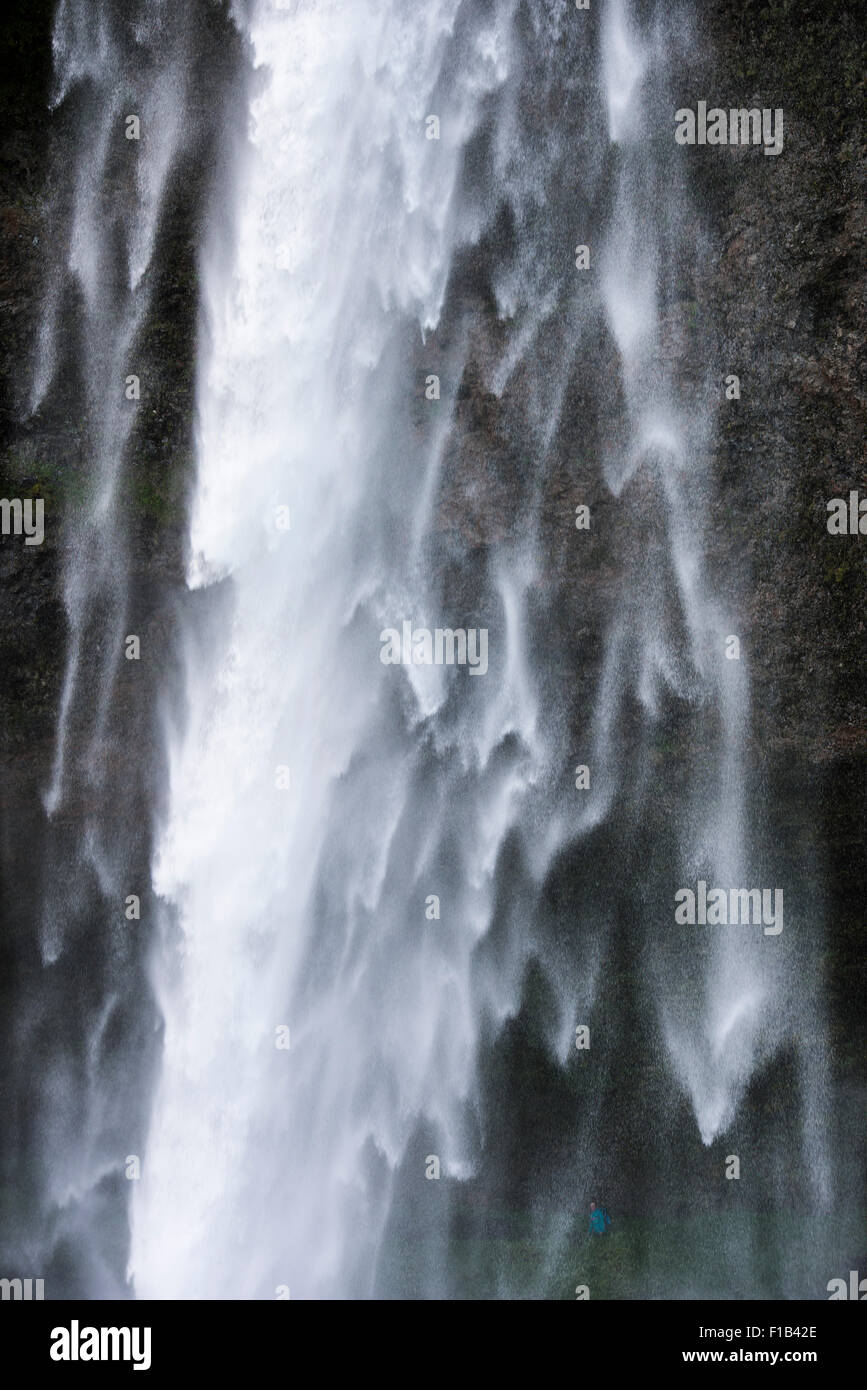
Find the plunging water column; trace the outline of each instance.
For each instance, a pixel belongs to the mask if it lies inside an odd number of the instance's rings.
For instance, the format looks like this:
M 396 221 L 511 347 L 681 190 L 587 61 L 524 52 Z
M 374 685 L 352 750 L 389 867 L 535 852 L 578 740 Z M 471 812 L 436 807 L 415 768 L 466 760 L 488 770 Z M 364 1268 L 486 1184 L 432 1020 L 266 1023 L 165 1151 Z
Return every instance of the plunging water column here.
M 575 1268 L 574 1205 L 586 1201 L 583 1173 L 628 1195 L 627 1156 L 602 1136 L 640 1045 L 652 1050 L 656 1108 L 646 1148 L 660 1202 L 677 1183 L 664 1128 L 674 1114 L 686 1182 L 712 1205 L 717 1189 L 701 1185 L 702 1156 L 733 1124 L 752 1080 L 782 1052 L 798 1048 L 797 936 L 690 936 L 674 923 L 674 891 L 699 879 L 745 887 L 774 866 L 750 861 L 748 650 L 727 658 L 739 613 L 710 581 L 706 547 L 719 364 L 704 341 L 698 371 L 682 372 L 671 349 L 675 264 L 693 275 L 707 253 L 676 143 L 645 137 L 673 127 L 670 80 L 683 38 L 662 9 L 609 0 L 590 20 L 560 5 L 433 3 L 260 0 L 244 21 L 254 66 L 248 124 L 220 225 L 202 248 L 203 322 L 198 365 L 198 458 L 185 615 L 185 710 L 166 724 L 171 779 L 153 881 L 164 906 L 152 977 L 166 1032 L 142 1179 L 135 1192 L 130 1270 L 140 1298 L 368 1297 L 387 1286 L 438 1298 L 458 1288 L 450 1195 L 508 1164 L 510 1112 L 491 1082 L 520 1017 L 538 1057 L 506 1096 L 532 1094 L 536 1075 L 571 1076 L 576 1090 L 560 1102 L 559 1169 L 531 1167 L 521 1198 L 534 1249 L 531 1270 L 515 1275 L 516 1250 L 478 1219 L 473 1233 L 487 1291 L 549 1293 L 566 1288 Z M 557 583 L 545 558 L 582 543 L 573 525 L 575 503 L 597 486 L 596 531 L 618 516 L 626 537 L 592 599 L 605 610 L 587 706 L 567 729 L 568 665 L 586 650 L 556 637 Z M 381 661 L 383 631 L 483 627 L 490 637 L 488 672 Z M 799 1125 L 818 1202 L 827 1191 L 818 1070 L 805 1059 Z M 684 739 L 676 815 L 654 812 L 657 744 L 676 716 Z M 623 885 L 610 858 L 638 838 L 643 818 L 659 833 L 653 853 Z M 595 371 L 597 456 L 580 466 L 582 373 Z M 702 1284 L 706 1258 L 697 1252 L 664 1290 L 683 1296 Z M 578 1075 L 574 1028 L 592 1014 L 598 1049 Z M 754 1277 L 749 1249 L 719 1268 L 724 1289 Z M 632 1292 L 655 1285 L 655 1251 L 642 1251 Z M 478 417 L 496 422 L 477 449 L 460 452 Z M 629 947 L 630 1015 L 614 966 Z M 586 795 L 563 771 L 578 760 L 592 772 Z M 590 273 L 575 266 L 575 240 L 591 244 Z M 499 449 L 502 477 L 482 466 Z

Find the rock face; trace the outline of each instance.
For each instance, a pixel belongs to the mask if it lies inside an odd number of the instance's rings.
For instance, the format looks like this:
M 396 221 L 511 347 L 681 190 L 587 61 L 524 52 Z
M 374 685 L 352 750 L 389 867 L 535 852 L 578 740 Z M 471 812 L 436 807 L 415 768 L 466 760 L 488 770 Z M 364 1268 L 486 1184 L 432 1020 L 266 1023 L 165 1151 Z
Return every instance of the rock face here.
M 829 0 L 814 14 L 792 0 L 711 0 L 680 103 L 784 108 L 786 148 L 775 160 L 756 149 L 698 148 L 686 152 L 710 248 L 694 283 L 675 276 L 664 312 L 669 357 L 688 384 L 699 341 L 710 350 L 720 388 L 712 468 L 718 483 L 706 517 L 710 569 L 720 591 L 732 597 L 751 670 L 753 795 L 763 804 L 763 833 L 792 863 L 811 861 L 825 892 L 816 896 L 841 1135 L 852 1136 L 867 1083 L 867 949 L 861 915 L 867 739 L 866 536 L 831 536 L 826 502 L 867 488 L 863 465 L 867 396 L 867 182 L 863 21 L 855 5 Z M 146 988 L 145 941 L 122 946 L 123 984 L 104 962 L 114 949 L 110 910 L 94 880 L 81 889 L 75 912 L 82 950 L 46 983 L 37 947 L 47 833 L 40 795 L 48 782 L 64 664 L 63 521 L 86 463 L 72 389 L 55 391 L 50 408 L 28 420 L 24 407 L 44 276 L 52 150 L 49 117 L 51 0 L 31 0 L 5 28 L 0 43 L 0 477 L 0 496 L 44 498 L 46 544 L 28 549 L 16 537 L 0 537 L 0 769 L 1 1047 L 12 1060 L 0 1101 L 11 1121 L 0 1138 L 3 1188 L 19 1193 L 20 1212 L 1 1214 L 12 1236 L 5 1274 L 31 1274 L 23 1253 L 36 1212 L 56 1236 L 56 1279 L 86 1291 L 89 1275 L 72 1269 L 64 1242 L 75 1231 L 44 1211 L 40 1158 L 50 1097 L 31 1076 L 41 1056 L 55 1083 L 77 1088 L 86 1125 L 87 1061 L 74 1037 L 57 1040 L 48 1024 L 17 1010 L 17 998 L 80 994 L 82 1014 L 102 994 L 115 1000 L 105 1025 L 117 1068 L 144 1081 L 158 1042 L 158 1019 L 135 1020 L 129 999 Z M 130 882 L 146 881 L 162 759 L 155 694 L 173 665 L 192 451 L 193 359 L 198 290 L 195 257 L 219 132 L 209 113 L 221 108 L 213 83 L 228 84 L 242 67 L 223 8 L 201 5 L 196 136 L 174 183 L 161 232 L 158 284 L 141 348 L 152 386 L 132 445 L 129 494 L 133 629 L 160 643 L 166 666 L 147 680 L 121 680 L 111 741 L 112 799 L 130 842 Z M 596 461 L 617 428 L 615 347 L 601 332 L 564 406 L 560 459 L 541 482 L 539 505 L 544 569 L 537 583 L 547 636 L 562 654 L 556 698 L 564 702 L 564 742 L 579 748 L 598 677 L 605 616 L 627 545 Z M 466 253 L 452 283 L 452 328 L 470 310 L 472 355 L 459 390 L 439 510 L 444 586 L 456 605 L 472 606 L 470 574 L 493 542 L 518 530 L 534 485 L 521 446 L 520 410 L 488 389 L 484 366 L 503 338 L 485 281 L 484 254 Z M 490 1115 L 491 1145 L 514 1174 L 508 1181 L 492 1170 L 489 1185 L 519 1202 L 539 1164 L 564 1174 L 575 1157 L 538 1137 L 567 1129 L 581 1082 L 560 1076 L 540 1040 L 546 985 L 530 970 L 523 1013 L 486 1061 L 490 1092 L 513 1097 L 509 1117 Z M 642 1191 L 639 1120 L 624 1121 L 615 1103 L 609 1142 L 623 1150 L 622 1191 Z M 593 890 L 592 874 L 567 856 L 547 887 L 552 906 Z M 91 806 L 72 803 L 54 854 L 80 840 Z M 640 1118 L 639 1092 L 660 1084 L 653 1063 L 618 1085 Z M 621 1026 L 631 1021 L 629 933 L 611 965 L 624 979 Z M 594 526 L 578 556 L 571 522 L 576 499 L 591 505 Z M 134 1099 L 107 1123 L 143 1136 L 146 1107 Z M 449 322 L 428 347 L 427 367 L 448 351 Z M 676 770 L 679 715 L 672 710 L 671 747 L 658 750 Z M 775 1103 L 758 1082 L 746 1108 L 754 1113 Z M 126 1195 L 109 1179 L 102 1199 L 122 1210 Z M 113 1267 L 120 1293 L 125 1285 L 121 1229 Z M 740 400 L 724 399 L 728 374 L 740 379 Z
M 865 551 L 858 539 L 828 535 L 826 502 L 863 485 L 863 434 L 867 402 L 863 334 L 867 272 L 864 145 L 864 47 L 847 6 L 830 5 L 818 20 L 805 20 L 794 4 L 766 8 L 744 4 L 715 25 L 715 44 L 723 64 L 714 71 L 721 105 L 743 104 L 754 87 L 764 105 L 784 107 L 786 119 L 785 153 L 778 159 L 756 158 L 754 151 L 737 151 L 712 167 L 716 151 L 704 151 L 708 183 L 716 176 L 722 251 L 705 295 L 719 334 L 721 359 L 742 378 L 742 400 L 723 409 L 720 441 L 723 516 L 731 508 L 734 544 L 753 579 L 746 607 L 754 665 L 756 726 L 763 748 L 797 748 L 812 765 L 863 755 L 865 732 L 865 628 L 856 611 L 865 576 Z
M 742 571 L 742 608 L 753 681 L 754 758 L 768 767 L 769 819 L 798 823 L 796 838 L 812 843 L 817 871 L 825 883 L 826 969 L 835 1068 L 849 1082 L 864 1088 L 867 1037 L 862 1007 L 867 963 L 858 889 L 864 870 L 863 804 L 867 753 L 867 647 L 862 605 L 867 570 L 866 537 L 829 535 L 826 502 L 863 488 L 867 366 L 865 335 L 867 288 L 867 179 L 865 43 L 854 6 L 833 2 L 814 15 L 792 2 L 769 6 L 745 1 L 713 8 L 709 32 L 713 80 L 703 79 L 699 88 L 722 107 L 754 104 L 785 109 L 785 153 L 773 160 L 751 150 L 703 151 L 703 172 L 719 230 L 719 254 L 701 294 L 701 311 L 714 323 L 722 369 L 741 376 L 741 400 L 721 405 L 718 439 L 719 513 L 709 520 L 722 561 Z

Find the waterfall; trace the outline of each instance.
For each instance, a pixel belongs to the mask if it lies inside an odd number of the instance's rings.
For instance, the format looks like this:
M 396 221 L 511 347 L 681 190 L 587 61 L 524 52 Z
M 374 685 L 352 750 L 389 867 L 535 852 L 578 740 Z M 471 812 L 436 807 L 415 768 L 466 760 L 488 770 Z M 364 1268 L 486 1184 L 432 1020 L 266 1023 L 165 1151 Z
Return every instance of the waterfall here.
M 30 404 L 34 413 L 42 404 L 62 363 L 63 303 L 74 295 L 80 302 L 84 429 L 91 462 L 86 493 L 71 527 L 64 595 L 70 638 L 59 712 L 54 766 L 44 805 L 51 816 L 61 805 L 67 771 L 67 745 L 76 702 L 85 699 L 90 730 L 84 777 L 97 787 L 102 783 L 100 748 L 122 652 L 127 603 L 126 542 L 121 490 L 125 454 L 135 423 L 141 386 L 134 387 L 132 354 L 150 306 L 148 272 L 166 185 L 183 138 L 187 23 L 184 8 L 164 3 L 134 5 L 131 16 L 86 0 L 60 0 L 54 27 L 55 87 L 53 105 L 75 102 L 77 159 L 62 170 L 55 193 L 55 214 L 63 243 L 46 297 Z M 112 855 L 95 826 L 89 841 L 91 855 Z M 130 115 L 140 123 L 134 140 L 127 137 Z M 119 203 L 115 189 L 125 184 L 125 198 Z M 54 940 L 45 947 L 49 955 L 59 948 Z M 144 149 L 138 149 L 144 127 Z
M 119 4 L 90 0 L 59 0 L 53 25 L 52 150 L 45 204 L 44 275 L 25 413 L 40 450 L 51 537 L 59 558 L 57 648 L 62 671 L 51 756 L 37 758 L 43 815 L 32 812 L 34 843 L 19 894 L 34 932 L 13 947 L 28 986 L 11 1030 L 14 1045 L 10 1107 L 28 1119 L 15 1128 L 14 1176 L 18 1192 L 11 1247 L 14 1261 L 38 1258 L 54 1298 L 67 1291 L 94 1298 L 129 1296 L 124 1268 L 131 1172 L 142 1150 L 158 1025 L 143 966 L 146 949 L 139 908 L 147 921 L 151 820 L 162 774 L 158 721 L 160 664 L 171 659 L 166 546 L 156 559 L 141 520 L 149 469 L 178 476 L 185 429 L 166 398 L 157 399 L 155 361 L 165 341 L 165 280 L 177 271 L 177 255 L 164 236 L 167 218 L 177 228 L 185 209 L 177 188 L 179 167 L 204 148 L 208 117 L 190 106 L 202 45 L 191 5 L 155 0 Z M 172 341 L 183 337 L 182 315 L 176 315 Z
M 675 91 L 699 44 L 687 6 L 603 0 L 585 12 L 562 0 L 237 0 L 225 9 L 241 59 L 211 99 L 200 49 L 214 6 L 59 0 L 53 101 L 76 156 L 60 163 L 52 186 L 54 237 L 29 408 L 35 419 L 67 390 L 81 414 L 80 471 L 64 534 L 65 666 L 44 807 L 51 835 L 42 891 L 40 958 L 59 995 L 90 924 L 105 973 L 77 1008 L 82 1057 L 52 1069 L 39 1105 L 46 1114 L 74 1072 L 79 1091 L 44 1124 L 46 1249 L 68 1230 L 87 1248 L 87 1295 L 118 1296 L 117 1251 L 128 1238 L 125 1291 L 144 1299 L 563 1297 L 580 1277 L 586 1202 L 600 1198 L 656 1228 L 631 1239 L 617 1296 L 774 1296 L 810 1287 L 816 1262 L 777 1219 L 794 1188 L 820 1217 L 834 1196 L 820 968 L 821 913 L 803 875 L 783 878 L 751 726 L 750 659 L 736 558 L 726 565 L 714 543 L 723 364 L 708 309 L 697 325 L 688 308 L 718 247 L 674 131 Z M 181 512 L 185 569 L 155 623 L 136 702 L 122 695 L 125 638 L 140 628 L 143 556 L 131 520 L 143 430 L 160 405 L 141 364 L 157 310 L 160 240 L 173 187 L 195 165 L 202 182 L 196 244 L 195 481 Z M 700 884 L 734 893 L 783 889 L 785 930 L 676 921 L 676 893 Z M 763 1111 L 760 1087 L 796 1076 L 798 1093 Z M 725 1182 L 728 1153 L 740 1154 L 753 1185 Z M 119 923 L 127 893 L 141 896 L 140 930 Z M 665 1241 L 684 1204 L 691 1210 L 674 1259 Z M 118 1195 L 126 1154 L 141 1155 L 141 1174 Z
M 614 731 L 631 696 L 651 727 L 667 708 L 662 692 L 697 706 L 701 724 L 679 833 L 680 883 L 704 881 L 730 888 L 751 883 L 772 865 L 758 864 L 749 854 L 746 757 L 749 734 L 749 658 L 746 649 L 732 659 L 728 643 L 737 636 L 738 616 L 711 591 L 703 549 L 714 508 L 714 484 L 709 472 L 716 402 L 721 394 L 707 361 L 688 395 L 667 368 L 661 302 L 674 267 L 708 252 L 701 237 L 690 243 L 689 207 L 676 175 L 647 153 L 646 132 L 666 116 L 654 111 L 671 41 L 658 19 L 641 37 L 625 0 L 609 0 L 603 25 L 602 58 L 611 139 L 619 148 L 619 165 L 612 226 L 605 242 L 602 288 L 606 316 L 619 351 L 627 421 L 626 446 L 607 462 L 607 483 L 624 507 L 635 507 L 634 536 L 651 513 L 659 525 L 641 554 L 625 566 L 609 636 L 596 713 L 596 756 L 607 769 L 602 795 L 586 814 L 595 819 L 609 809 L 625 770 L 614 749 Z M 701 1138 L 707 1145 L 731 1124 L 750 1079 L 783 1045 L 798 1045 L 802 1022 L 796 1003 L 799 979 L 812 967 L 796 942 L 721 930 L 706 951 L 678 942 L 678 961 L 670 949 L 656 950 L 653 986 L 662 1031 L 674 1070 L 691 1099 Z M 811 1054 L 802 1063 L 816 1080 L 804 1097 L 804 1128 L 815 1197 L 824 1204 L 830 1196 L 828 1147 L 816 1149 L 811 1123 L 826 1103 Z M 658 936 L 663 943 L 672 930 L 661 917 Z
M 226 257 L 223 233 L 201 251 L 205 325 L 198 369 L 198 479 L 191 520 L 184 715 L 167 726 L 171 787 L 153 875 L 165 912 L 152 974 L 166 1033 L 144 1173 L 134 1198 L 131 1273 L 140 1297 L 370 1296 L 378 1290 L 396 1211 L 417 1201 L 423 1213 L 424 1296 L 448 1294 L 449 1191 L 478 1171 L 481 1045 L 518 1014 L 531 960 L 540 960 L 554 998 L 546 1045 L 565 1066 L 576 1022 L 607 999 L 602 971 L 610 930 L 587 903 L 565 939 L 542 926 L 545 884 L 563 854 L 611 820 L 638 818 L 654 793 L 650 749 L 674 702 L 693 721 L 674 865 L 633 890 L 645 906 L 661 881 L 670 892 L 645 911 L 646 1006 L 705 1146 L 729 1128 L 752 1076 L 799 1033 L 793 986 L 799 960 L 786 939 L 725 934 L 696 948 L 673 934 L 674 889 L 701 877 L 729 888 L 752 883 L 744 761 L 749 725 L 749 654 L 728 661 L 724 644 L 739 620 L 708 580 L 703 544 L 713 500 L 714 361 L 704 361 L 685 386 L 670 363 L 672 270 L 707 253 L 682 174 L 644 138 L 653 121 L 667 127 L 673 36 L 660 9 L 641 20 L 623 0 L 612 0 L 582 34 L 561 5 L 427 5 L 367 0 L 346 14 L 325 0 L 287 7 L 264 0 L 243 19 L 256 76 L 230 194 L 233 254 Z M 564 725 L 549 697 L 560 690 L 544 625 L 541 487 L 557 466 L 575 360 L 600 330 L 609 334 L 620 421 L 601 458 L 605 485 L 633 538 L 621 554 L 598 683 L 586 721 L 592 792 L 579 809 L 563 786 Z M 527 475 L 497 534 L 482 475 L 454 479 L 468 380 L 503 408 L 525 453 Z M 483 628 L 489 635 L 489 671 L 381 660 L 383 633 Z M 479 346 L 478 304 L 461 286 L 471 248 L 484 248 L 501 339 Z M 528 102 L 544 112 L 547 87 L 574 102 L 566 124 L 526 129 Z M 573 240 L 590 241 L 597 275 L 586 287 L 570 264 Z M 600 1082 L 579 1125 L 583 1144 L 599 1146 Z M 482 513 L 483 559 L 449 512 Z M 516 851 L 522 866 L 514 905 L 504 909 L 502 875 Z M 572 75 L 545 73 L 546 60 L 563 48 L 575 58 Z M 424 1174 L 434 1159 L 449 1187 L 438 1201 Z M 812 1152 L 817 1188 L 827 1197 L 826 1159 Z M 506 207 L 509 250 L 496 252 Z
M 497 605 L 499 642 L 488 676 L 474 681 L 465 668 L 383 665 L 380 632 L 407 622 L 428 629 L 462 626 L 428 582 L 428 549 L 447 429 L 414 425 L 411 406 L 422 390 L 425 335 L 438 321 L 455 244 L 475 232 L 458 198 L 462 152 L 510 70 L 510 4 L 473 17 L 455 0 L 442 0 L 422 12 L 404 3 L 339 5 L 258 6 L 248 32 L 261 78 L 251 103 L 249 141 L 237 187 L 235 264 L 203 256 L 208 339 L 199 372 L 199 477 L 191 533 L 190 586 L 223 585 L 220 626 L 188 641 L 186 725 L 172 740 L 170 810 L 155 868 L 156 891 L 177 906 L 178 932 L 168 932 L 157 981 L 167 1036 L 146 1168 L 135 1213 L 132 1270 L 141 1296 L 267 1297 L 284 1284 L 301 1296 L 369 1290 L 388 1200 L 388 1182 L 421 1116 L 434 1128 L 444 1172 L 459 1176 L 469 1163 L 461 1109 L 473 1086 L 474 1009 L 469 958 L 489 919 L 494 862 L 545 755 L 537 746 L 535 694 L 522 652 L 523 592 L 531 574 L 529 558 L 499 572 L 485 603 Z M 461 376 L 461 341 L 442 356 L 442 396 L 430 416 L 447 422 Z M 427 923 L 424 902 L 431 893 L 442 899 L 442 921 Z M 426 117 L 442 111 L 439 139 L 426 140 Z
M 140 1149 L 154 1031 L 152 1004 L 143 993 L 142 944 L 123 912 L 125 894 L 144 893 L 148 822 L 139 797 L 160 774 L 146 715 L 151 679 L 145 677 L 135 694 L 125 656 L 125 635 L 142 631 L 132 613 L 138 557 L 130 519 L 133 442 L 142 407 L 131 379 L 142 371 L 142 335 L 153 306 L 154 256 L 167 188 L 184 143 L 188 20 L 187 7 L 168 3 L 106 4 L 91 0 L 59 0 L 53 27 L 54 81 L 50 96 L 54 147 L 46 200 L 45 275 L 25 412 L 40 441 L 41 466 L 50 483 L 47 514 L 60 557 L 58 586 L 65 616 L 56 631 L 63 665 L 51 758 L 40 762 L 43 822 L 33 813 L 34 846 L 17 893 L 27 906 L 34 937 L 13 945 L 27 986 L 14 1018 L 10 1111 L 17 1114 L 13 1176 L 18 1197 L 11 1229 L 12 1260 L 39 1259 L 53 1296 L 71 1289 L 93 1298 L 128 1295 L 121 1264 L 129 1189 L 123 1178 L 125 1156 Z

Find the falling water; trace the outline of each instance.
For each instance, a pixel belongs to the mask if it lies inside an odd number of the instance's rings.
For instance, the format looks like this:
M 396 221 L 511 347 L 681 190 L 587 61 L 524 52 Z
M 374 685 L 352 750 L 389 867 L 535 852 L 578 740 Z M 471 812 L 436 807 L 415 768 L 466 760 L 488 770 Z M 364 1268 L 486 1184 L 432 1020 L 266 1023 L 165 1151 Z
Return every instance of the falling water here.
M 205 272 L 210 343 L 200 370 L 200 476 L 191 537 L 193 587 L 229 574 L 221 634 L 189 648 L 187 724 L 172 752 L 171 810 L 155 870 L 158 891 L 177 905 L 179 928 L 158 971 L 167 1042 L 134 1234 L 132 1267 L 140 1295 L 271 1296 L 279 1284 L 305 1295 L 370 1290 L 390 1182 L 421 1115 L 436 1130 L 445 1172 L 460 1175 L 469 1163 L 461 1110 L 473 1084 L 475 1018 L 468 962 L 488 923 L 496 852 L 540 767 L 534 692 L 522 658 L 522 569 L 517 563 L 494 580 L 500 644 L 483 679 L 457 669 L 383 666 L 379 636 L 383 628 L 457 626 L 427 581 L 426 549 L 445 436 L 440 427 L 420 442 L 407 409 L 419 378 L 411 363 L 439 317 L 454 244 L 463 233 L 458 188 L 462 150 L 481 118 L 483 104 L 509 77 L 509 5 L 473 21 L 451 0 L 419 13 L 402 4 L 359 6 L 347 25 L 329 5 L 260 6 L 249 31 L 263 81 L 251 107 L 250 144 L 237 207 L 237 253 L 231 276 Z M 446 361 L 438 413 L 447 419 L 460 373 L 459 343 Z M 439 889 L 445 918 L 437 935 L 425 928 L 424 898 Z M 424 141 L 425 118 L 442 110 L 440 141 Z M 274 1047 L 278 1028 L 289 1029 L 290 1049 Z
M 123 461 L 137 413 L 131 354 L 149 307 L 148 271 L 167 180 L 182 140 L 186 27 L 183 8 L 163 2 L 135 6 L 131 16 L 86 0 L 60 0 L 54 28 L 55 107 L 78 97 L 77 159 L 64 170 L 56 198 L 66 250 L 49 285 L 30 402 L 33 412 L 42 404 L 60 364 L 63 297 L 80 296 L 82 372 L 86 385 L 85 422 L 91 459 L 87 495 L 73 523 L 64 593 L 69 629 L 69 645 L 59 713 L 54 767 L 44 801 L 49 814 L 55 814 L 63 797 L 69 735 L 74 703 L 84 697 L 89 710 L 90 736 L 86 775 L 97 786 L 101 780 L 99 749 L 123 644 L 127 591 L 123 519 L 119 509 Z M 133 115 L 146 134 L 145 147 L 136 157 L 134 177 L 121 204 L 112 193 L 122 178 L 117 154 L 121 144 L 133 145 L 127 117 Z M 87 649 L 98 627 L 96 653 Z M 93 827 L 93 852 L 100 831 Z
M 664 689 L 699 708 L 701 732 L 680 834 L 678 886 L 700 880 L 727 888 L 755 883 L 774 868 L 751 859 L 745 800 L 749 722 L 748 653 L 728 660 L 727 643 L 737 632 L 737 615 L 710 590 L 702 547 L 713 512 L 713 480 L 707 475 L 714 421 L 709 362 L 687 398 L 667 370 L 660 299 L 665 290 L 663 267 L 683 264 L 688 208 L 661 185 L 666 172 L 648 157 L 644 134 L 651 127 L 654 78 L 664 69 L 666 37 L 659 26 L 640 39 L 624 0 L 609 0 L 603 26 L 603 63 L 611 139 L 621 150 L 613 221 L 605 246 L 602 280 L 606 316 L 619 350 L 628 427 L 626 448 L 607 463 L 607 483 L 623 505 L 652 510 L 661 530 L 624 574 L 608 643 L 597 711 L 599 762 L 609 761 L 603 786 L 606 811 L 625 770 L 613 754 L 613 732 L 625 701 L 633 695 L 650 725 L 662 717 Z M 697 977 L 689 968 L 673 968 L 670 952 L 664 952 L 653 982 L 661 1027 L 676 1075 L 690 1095 L 702 1141 L 707 1145 L 730 1125 L 752 1075 L 782 1047 L 798 1041 L 802 1024 L 796 980 L 807 964 L 797 948 L 739 928 L 718 931 Z M 817 1199 L 827 1202 L 830 1189 L 827 1153 L 811 1139 L 808 1165 Z M 811 1059 L 804 1058 L 812 1077 L 804 1120 L 822 1115 L 825 1103 Z M 693 257 L 707 251 L 700 241 L 691 249 Z M 599 816 L 601 808 L 592 804 L 587 815 Z
M 701 879 L 727 888 L 777 884 L 750 759 L 749 653 L 725 657 L 739 623 L 736 588 L 720 586 L 708 550 L 719 373 L 711 328 L 686 351 L 676 282 L 697 279 L 712 248 L 672 133 L 674 73 L 694 39 L 681 9 L 611 0 L 580 13 L 561 1 L 375 0 L 253 0 L 232 9 L 249 58 L 244 129 L 231 102 L 222 114 L 226 155 L 201 244 L 195 481 L 182 618 L 183 701 L 162 703 L 168 786 L 154 860 L 149 979 L 165 1031 L 140 1179 L 132 1191 L 130 1277 L 139 1298 L 243 1298 L 485 1294 L 562 1296 L 580 1263 L 574 1217 L 602 1185 L 658 1215 L 682 1181 L 700 1215 L 710 1208 L 700 1162 L 756 1123 L 749 1089 L 795 1054 L 800 1176 L 816 1211 L 832 1194 L 817 982 L 806 900 L 787 880 L 784 933 L 674 926 L 674 892 Z M 39 410 L 62 374 L 65 306 L 77 304 L 90 480 L 67 537 L 68 650 L 46 813 L 57 817 L 73 784 L 94 797 L 80 847 L 107 901 L 123 901 L 127 866 L 106 792 L 104 746 L 128 622 L 130 577 L 123 480 L 139 409 L 123 392 L 149 312 L 160 215 L 185 141 L 191 36 L 187 6 L 145 3 L 127 20 L 88 0 L 60 0 L 55 35 L 56 105 L 74 105 L 78 151 L 57 191 L 61 248 L 48 291 L 31 407 Z M 703 1268 L 711 1234 L 668 1273 L 655 1249 L 639 1251 L 625 1293 L 777 1292 L 788 1287 L 784 1237 L 770 1273 L 749 1241 L 734 1252 L 722 1239 L 714 1285 Z M 383 663 L 383 633 L 404 627 L 486 632 L 488 666 Z M 114 1137 L 57 1177 L 58 1201 L 95 1185 L 118 1161 Z M 769 1164 L 761 1200 L 780 1198 L 789 1121 L 769 1117 L 761 1134 Z M 121 198 L 117 144 L 130 111 L 146 131 Z M 46 898 L 43 961 L 61 960 L 66 938 L 55 885 Z M 663 790 L 659 748 L 673 728 L 683 753 Z M 591 1019 L 594 1063 L 579 1070 L 574 1029 Z M 599 583 L 584 583 L 606 523 L 612 536 Z M 592 499 L 592 542 L 574 527 L 575 506 Z M 590 272 L 576 268 L 575 243 L 590 246 Z M 590 768 L 590 790 L 575 786 L 575 762 Z
M 147 904 L 149 806 L 161 769 L 155 732 L 155 669 L 125 659 L 128 633 L 146 643 L 144 626 L 157 606 L 162 576 L 149 573 L 133 519 L 147 422 L 160 416 L 145 372 L 153 350 L 145 341 L 169 255 L 159 235 L 179 159 L 192 147 L 187 87 L 192 69 L 191 6 L 154 0 L 136 4 L 59 0 L 53 28 L 54 78 L 51 100 L 54 153 L 47 197 L 44 288 L 26 411 L 47 444 L 43 461 L 50 483 L 46 527 L 61 556 L 59 584 L 65 613 L 64 667 L 53 744 L 41 790 L 45 817 L 21 895 L 34 922 L 33 955 L 23 954 L 29 987 L 13 1026 L 17 1113 L 27 1121 L 13 1130 L 20 1185 L 11 1245 L 14 1261 L 38 1259 L 55 1297 L 64 1290 L 99 1298 L 128 1295 L 122 1268 L 129 1188 L 124 1180 L 126 1156 L 140 1149 L 156 1027 L 142 967 L 145 944 L 123 909 L 130 893 Z M 162 466 L 175 465 L 180 441 L 163 438 Z

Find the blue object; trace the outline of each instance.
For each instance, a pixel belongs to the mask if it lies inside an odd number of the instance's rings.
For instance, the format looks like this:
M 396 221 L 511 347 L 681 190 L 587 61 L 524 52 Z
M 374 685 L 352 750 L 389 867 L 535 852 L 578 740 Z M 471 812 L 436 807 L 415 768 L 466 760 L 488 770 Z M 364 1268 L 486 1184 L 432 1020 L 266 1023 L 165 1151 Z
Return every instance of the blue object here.
M 607 1213 L 603 1208 L 596 1208 L 590 1215 L 590 1229 L 600 1234 L 605 1233 Z M 608 1224 L 610 1224 L 610 1218 L 608 1218 Z

